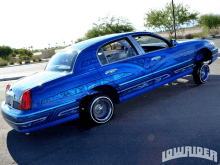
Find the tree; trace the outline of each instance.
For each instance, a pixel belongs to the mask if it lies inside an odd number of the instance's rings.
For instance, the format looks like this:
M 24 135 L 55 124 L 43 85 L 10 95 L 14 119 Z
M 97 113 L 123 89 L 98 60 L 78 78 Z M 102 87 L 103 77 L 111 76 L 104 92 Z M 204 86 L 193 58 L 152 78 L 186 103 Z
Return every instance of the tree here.
M 11 47 L 7 46 L 0 46 L 0 56 L 2 59 L 6 59 L 10 56 L 9 55 L 13 53 L 13 49 Z
M 25 49 L 19 49 L 18 52 L 19 52 L 19 56 L 27 56 L 32 57 L 33 54 L 32 51 Z
M 207 14 L 200 16 L 200 18 L 198 20 L 199 24 L 204 27 L 208 28 L 209 30 L 214 29 L 218 29 L 218 28 L 220 25 L 220 15 L 216 14 Z
M 75 40 L 75 43 L 81 42 L 81 41 L 97 37 L 109 34 L 119 33 L 126 32 L 134 31 L 135 30 L 131 22 L 126 18 L 122 17 L 118 18 L 114 16 L 110 17 L 108 14 L 107 16 L 103 18 L 99 18 L 97 23 L 93 23 L 93 25 L 92 29 L 88 30 L 84 37 L 82 38 L 78 38 L 76 42 Z
M 13 49 L 14 53 L 17 54 L 18 54 L 18 49 L 14 48 Z
M 172 3 L 167 3 L 164 8 L 158 10 L 154 9 L 155 10 L 151 9 L 147 14 L 146 12 L 145 22 L 145 26 L 148 27 L 163 29 L 170 32 L 171 36 L 172 35 L 174 31 L 173 16 Z M 185 6 L 181 3 L 177 3 L 179 4 L 174 4 L 175 23 L 176 29 L 178 29 L 187 22 L 193 21 L 198 18 L 197 17 L 199 13 L 197 12 L 189 12 L 190 7 L 187 5 Z

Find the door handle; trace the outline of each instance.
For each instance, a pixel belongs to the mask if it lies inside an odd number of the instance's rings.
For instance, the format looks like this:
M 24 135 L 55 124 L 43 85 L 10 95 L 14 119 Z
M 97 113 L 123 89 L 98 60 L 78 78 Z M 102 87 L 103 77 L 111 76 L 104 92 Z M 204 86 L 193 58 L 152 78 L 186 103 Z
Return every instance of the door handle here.
M 115 72 L 119 69 L 115 68 L 117 69 L 111 69 L 107 71 L 105 71 L 105 74 L 110 74 Z
M 161 58 L 161 56 L 157 56 L 150 59 L 153 61 L 157 60 Z

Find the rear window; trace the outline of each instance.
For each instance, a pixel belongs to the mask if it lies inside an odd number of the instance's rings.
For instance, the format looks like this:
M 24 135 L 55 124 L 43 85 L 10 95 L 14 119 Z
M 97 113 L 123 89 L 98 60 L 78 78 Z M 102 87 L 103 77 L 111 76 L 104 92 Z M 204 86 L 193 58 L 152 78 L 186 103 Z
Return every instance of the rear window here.
M 44 70 L 49 71 L 67 72 L 71 72 L 73 68 L 73 66 L 75 62 L 75 60 L 78 54 L 78 51 L 76 50 L 64 50 L 56 54 L 52 57 L 48 63 L 46 69 Z

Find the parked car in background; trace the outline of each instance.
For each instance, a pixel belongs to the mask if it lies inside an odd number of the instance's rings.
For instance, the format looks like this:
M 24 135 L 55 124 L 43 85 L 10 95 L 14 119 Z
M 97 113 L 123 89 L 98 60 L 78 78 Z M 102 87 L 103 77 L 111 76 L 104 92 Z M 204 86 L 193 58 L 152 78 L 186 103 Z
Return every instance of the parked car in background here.
M 1 111 L 5 121 L 17 131 L 25 133 L 41 129 L 79 118 L 86 118 L 85 122 L 90 121 L 100 124 L 108 122 L 111 118 L 115 108 L 115 104 L 117 104 L 154 89 L 189 74 L 192 74 L 196 84 L 202 84 L 207 82 L 209 74 L 209 65 L 218 58 L 218 49 L 213 42 L 202 40 L 183 42 L 178 43 L 174 40 L 169 40 L 153 33 L 145 32 L 130 32 L 132 33 L 115 34 L 100 37 L 81 42 L 66 48 L 53 56 L 48 63 L 44 71 L 32 75 L 19 80 L 13 84 L 7 86 L 6 91 L 6 100 L 1 103 Z

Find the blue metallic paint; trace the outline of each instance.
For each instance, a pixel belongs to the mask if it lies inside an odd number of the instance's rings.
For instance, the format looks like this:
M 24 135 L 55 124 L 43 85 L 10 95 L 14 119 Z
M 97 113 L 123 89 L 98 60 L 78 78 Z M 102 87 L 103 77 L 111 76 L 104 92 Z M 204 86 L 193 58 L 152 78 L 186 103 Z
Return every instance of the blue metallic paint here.
M 118 92 L 119 98 L 119 102 L 122 102 L 138 95 L 156 88 L 193 72 L 193 67 L 196 61 L 204 59 L 204 53 L 199 51 L 203 49 L 209 50 L 212 54 L 211 63 L 217 59 L 218 55 L 218 48 L 212 46 L 209 41 L 192 41 L 179 43 L 174 47 L 172 47 L 170 41 L 155 34 L 146 32 L 133 32 L 131 33 L 124 33 L 104 36 L 84 41 L 66 48 L 66 50 L 73 49 L 79 52 L 73 71 L 70 73 L 55 72 L 45 71 L 37 73 L 29 77 L 24 78 L 11 85 L 10 92 L 14 93 L 14 101 L 19 105 L 19 100 L 23 92 L 28 89 L 31 89 L 32 106 L 32 110 L 22 111 L 15 108 L 11 108 L 3 101 L 1 105 L 1 113 L 8 124 L 20 132 L 29 132 L 45 128 L 78 118 L 79 107 L 81 99 L 86 96 L 99 93 L 93 88 L 105 85 L 115 88 Z M 128 38 L 138 53 L 138 56 L 133 57 L 110 64 L 109 65 L 101 66 L 97 58 L 97 49 L 103 45 L 119 38 Z M 146 54 L 141 47 L 132 36 L 136 36 L 138 35 L 148 35 L 156 37 L 165 41 L 169 47 L 161 50 L 154 51 Z M 111 75 L 106 75 L 105 71 L 117 68 L 117 72 Z M 156 57 L 160 57 L 155 60 L 151 60 Z

